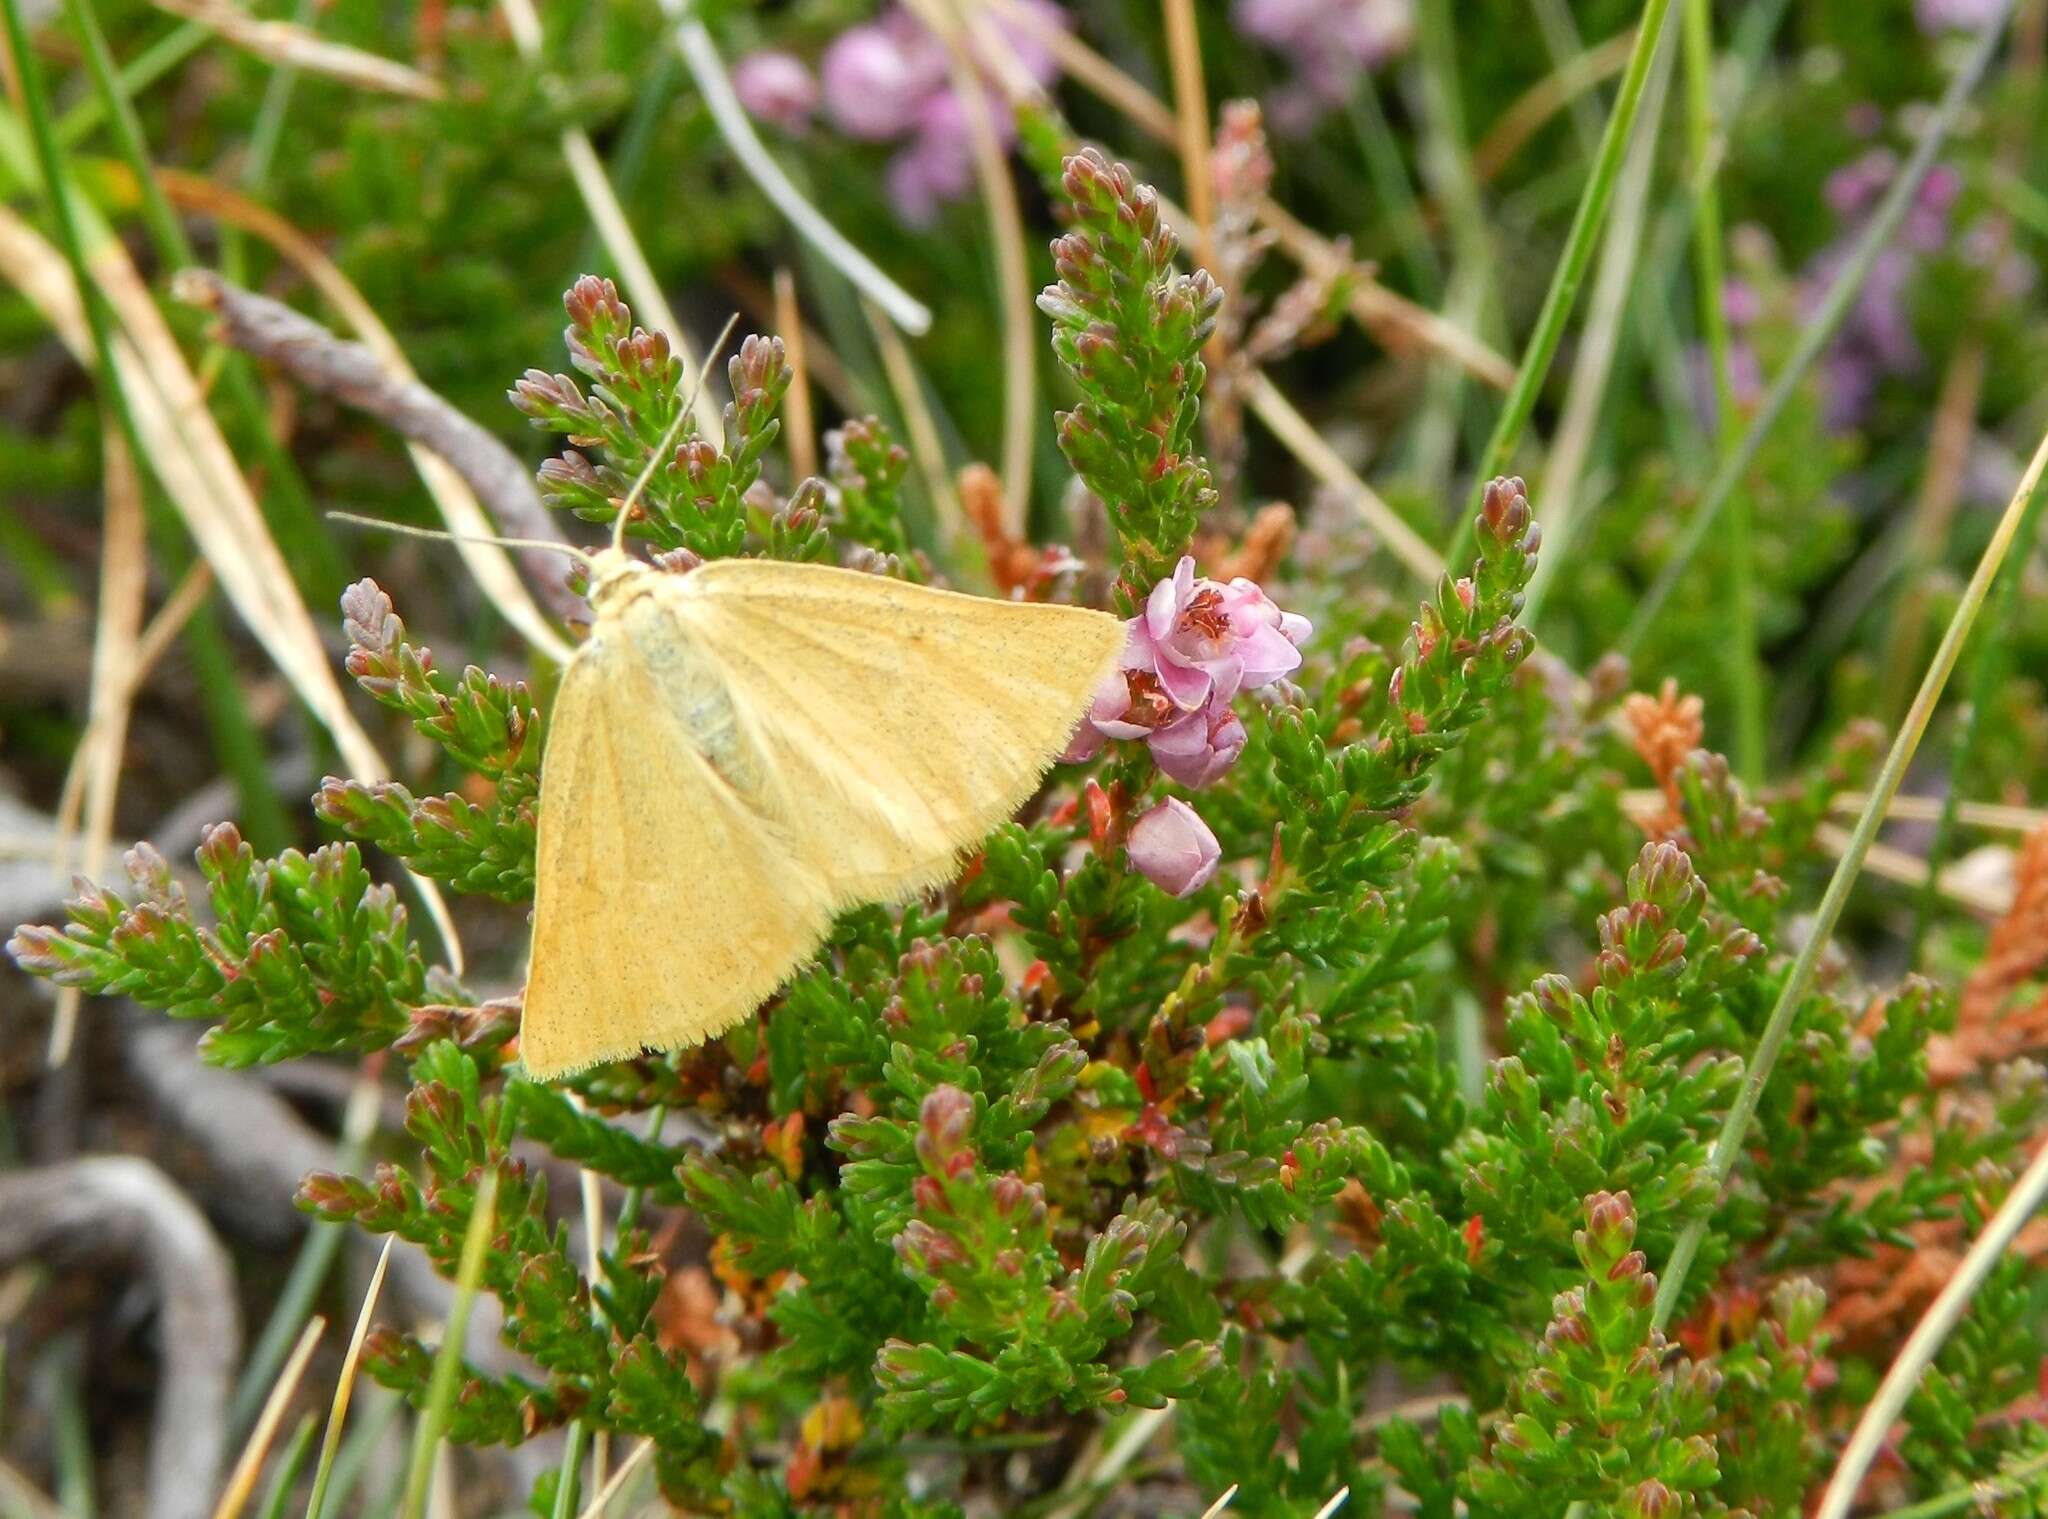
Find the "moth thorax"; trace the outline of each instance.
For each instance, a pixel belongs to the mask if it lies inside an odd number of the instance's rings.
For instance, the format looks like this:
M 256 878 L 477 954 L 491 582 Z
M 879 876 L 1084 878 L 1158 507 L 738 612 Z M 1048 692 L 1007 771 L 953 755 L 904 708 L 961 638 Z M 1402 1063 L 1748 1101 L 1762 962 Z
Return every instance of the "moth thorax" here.
M 759 757 L 743 730 L 727 684 L 715 666 L 692 646 L 668 608 L 656 597 L 643 597 L 626 602 L 618 615 L 661 699 L 680 724 L 693 746 L 736 791 L 749 797 L 758 793 L 763 783 Z

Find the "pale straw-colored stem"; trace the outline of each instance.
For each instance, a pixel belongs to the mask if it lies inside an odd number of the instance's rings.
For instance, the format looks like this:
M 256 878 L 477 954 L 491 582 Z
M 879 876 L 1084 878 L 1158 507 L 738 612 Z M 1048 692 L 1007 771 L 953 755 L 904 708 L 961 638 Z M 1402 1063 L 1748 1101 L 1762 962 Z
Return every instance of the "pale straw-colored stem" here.
M 686 0 L 663 0 L 663 11 L 673 28 L 676 45 L 719 131 L 740 166 L 800 234 L 901 329 L 914 336 L 924 334 L 931 326 L 931 311 L 905 291 L 845 237 L 801 192 L 766 150 L 735 93 L 724 64 L 708 31 L 692 14 Z

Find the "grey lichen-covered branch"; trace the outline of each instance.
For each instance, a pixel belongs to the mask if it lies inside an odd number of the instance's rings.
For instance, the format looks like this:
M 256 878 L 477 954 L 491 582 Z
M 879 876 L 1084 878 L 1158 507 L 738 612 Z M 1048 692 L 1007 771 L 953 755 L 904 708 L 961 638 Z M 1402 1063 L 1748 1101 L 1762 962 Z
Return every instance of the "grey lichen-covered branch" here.
M 208 270 L 188 269 L 177 275 L 173 289 L 178 298 L 218 316 L 218 337 L 232 347 L 275 364 L 305 387 L 370 415 L 405 438 L 438 454 L 461 476 L 507 536 L 562 542 L 557 523 L 539 499 L 530 468 L 497 438 L 424 384 L 395 378 L 369 348 L 341 337 L 282 303 L 235 286 Z M 561 557 L 539 548 L 517 550 L 527 575 L 550 612 L 566 620 L 581 620 L 589 615 L 581 600 L 566 584 Z

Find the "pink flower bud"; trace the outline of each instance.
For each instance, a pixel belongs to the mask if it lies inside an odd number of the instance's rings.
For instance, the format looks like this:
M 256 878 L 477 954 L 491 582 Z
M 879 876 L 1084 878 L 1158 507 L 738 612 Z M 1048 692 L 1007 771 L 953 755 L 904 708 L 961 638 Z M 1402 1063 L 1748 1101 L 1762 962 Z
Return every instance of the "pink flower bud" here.
M 1220 858 L 1220 843 L 1195 810 L 1177 798 L 1169 798 L 1142 815 L 1132 826 L 1127 844 L 1130 864 L 1160 888 L 1177 897 L 1187 896 L 1208 882 L 1216 872 Z

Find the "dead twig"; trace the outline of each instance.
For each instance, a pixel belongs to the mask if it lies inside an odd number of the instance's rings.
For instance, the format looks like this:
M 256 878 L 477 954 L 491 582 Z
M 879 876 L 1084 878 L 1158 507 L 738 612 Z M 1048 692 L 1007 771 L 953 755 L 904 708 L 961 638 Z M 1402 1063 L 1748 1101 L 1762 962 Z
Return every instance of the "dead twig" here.
M 228 0 L 153 0 L 158 8 L 205 26 L 236 46 L 272 62 L 319 74 L 362 89 L 426 100 L 439 100 L 444 94 L 441 82 L 406 65 L 342 44 L 331 42 L 292 22 L 256 18 Z
M 155 1284 L 162 1310 L 163 1371 L 148 1460 L 149 1519 L 202 1519 L 219 1482 L 228 1402 L 241 1336 L 232 1262 L 199 1211 L 156 1166 L 140 1158 L 104 1156 L 0 1175 L 0 1267 L 26 1259 L 137 1260 Z
M 434 452 L 449 464 L 488 507 L 506 536 L 563 541 L 555 520 L 541 502 L 529 468 L 496 437 L 417 380 L 398 380 L 368 347 L 341 338 L 286 305 L 234 286 L 209 270 L 183 270 L 173 282 L 174 295 L 219 317 L 219 336 L 230 346 L 276 365 L 305 387 L 375 417 L 401 436 Z M 566 620 L 587 618 L 588 612 L 566 583 L 566 561 L 546 549 L 517 549 L 528 575 L 553 614 Z

